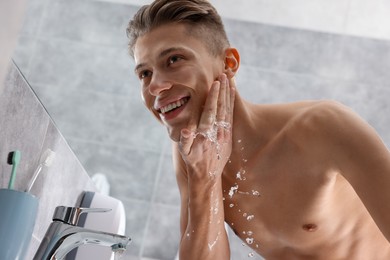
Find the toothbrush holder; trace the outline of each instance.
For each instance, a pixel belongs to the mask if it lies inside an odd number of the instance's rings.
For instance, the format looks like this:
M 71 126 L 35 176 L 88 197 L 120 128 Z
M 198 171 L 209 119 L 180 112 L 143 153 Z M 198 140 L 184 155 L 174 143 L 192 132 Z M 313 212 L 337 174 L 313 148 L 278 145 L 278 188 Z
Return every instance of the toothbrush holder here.
M 29 246 L 35 224 L 38 207 L 38 199 L 29 193 L 8 189 L 0 189 L 0 259 L 7 259 L 24 260 Z

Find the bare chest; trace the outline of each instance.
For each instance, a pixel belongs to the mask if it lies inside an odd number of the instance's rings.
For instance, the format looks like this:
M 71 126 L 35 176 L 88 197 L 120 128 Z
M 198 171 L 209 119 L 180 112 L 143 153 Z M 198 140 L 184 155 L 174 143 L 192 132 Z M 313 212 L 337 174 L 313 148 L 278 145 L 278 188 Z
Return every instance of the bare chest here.
M 325 222 L 322 216 L 327 215 L 328 207 L 331 203 L 331 196 L 330 191 L 334 185 L 329 179 L 329 183 L 321 184 L 316 184 L 314 180 L 298 180 L 298 176 L 292 177 L 294 173 L 268 172 L 256 172 L 252 169 L 241 169 L 236 175 L 235 180 L 224 181 L 224 197 L 225 217 L 226 221 L 238 236 L 248 243 L 258 247 L 268 244 L 282 244 L 286 245 L 302 243 L 306 243 L 325 228 Z
M 278 154 L 276 158 L 270 158 L 273 154 L 247 161 L 234 171 L 226 174 L 223 183 L 225 216 L 225 220 L 236 234 L 250 247 L 265 256 L 273 256 L 277 259 L 289 259 L 293 256 L 304 259 L 298 256 L 310 256 L 315 259 L 329 259 L 329 254 L 339 257 L 351 256 L 351 248 L 359 244 L 364 248 L 372 246 L 363 244 L 367 237 L 371 237 L 384 248 L 388 249 L 375 225 L 354 191 L 347 181 L 339 174 L 327 166 L 319 163 L 309 164 L 302 153 L 286 153 Z M 369 250 L 377 251 L 376 245 Z M 326 257 L 320 258 L 321 254 Z

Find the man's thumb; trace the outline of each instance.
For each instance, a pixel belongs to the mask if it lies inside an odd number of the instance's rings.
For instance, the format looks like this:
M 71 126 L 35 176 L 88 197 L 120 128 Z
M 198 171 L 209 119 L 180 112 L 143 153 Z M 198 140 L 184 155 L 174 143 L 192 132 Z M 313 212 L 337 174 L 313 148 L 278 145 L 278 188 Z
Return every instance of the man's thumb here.
M 194 134 L 189 130 L 185 128 L 181 130 L 180 142 L 180 146 L 183 153 L 183 154 L 188 155 L 190 152 L 194 138 Z

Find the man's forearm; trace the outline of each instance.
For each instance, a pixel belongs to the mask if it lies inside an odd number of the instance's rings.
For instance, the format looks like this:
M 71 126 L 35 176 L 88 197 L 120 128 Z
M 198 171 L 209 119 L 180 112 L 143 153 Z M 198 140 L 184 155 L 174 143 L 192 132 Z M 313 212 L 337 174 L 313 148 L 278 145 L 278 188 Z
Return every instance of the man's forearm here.
M 228 239 L 224 224 L 224 213 L 222 189 L 220 177 L 219 180 L 215 180 L 214 184 L 207 187 L 193 183 L 189 185 L 188 219 L 187 227 L 181 241 L 180 248 L 180 259 L 200 259 L 205 260 L 209 259 L 216 260 L 226 260 L 230 259 L 230 252 Z

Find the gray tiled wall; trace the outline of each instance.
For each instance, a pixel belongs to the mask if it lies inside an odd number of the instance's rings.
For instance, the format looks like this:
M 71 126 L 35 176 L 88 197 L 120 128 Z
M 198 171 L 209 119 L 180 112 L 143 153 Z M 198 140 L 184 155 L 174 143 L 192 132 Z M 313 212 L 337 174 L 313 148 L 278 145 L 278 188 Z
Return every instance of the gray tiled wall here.
M 93 183 L 59 131 L 16 66 L 12 63 L 4 84 L 3 90 L 0 96 L 0 138 L 1 142 L 0 157 L 0 188 L 8 187 L 8 182 L 12 166 L 7 164 L 8 153 L 17 149 L 22 153 L 15 184 L 15 190 L 24 191 L 40 161 L 40 156 L 49 148 L 56 154 L 49 168 L 45 166 L 30 192 L 39 199 L 39 205 L 35 227 L 26 259 L 32 259 L 51 221 L 56 206 L 75 206 L 76 202 L 83 191 L 96 191 Z
M 133 73 L 133 62 L 127 54 L 125 28 L 128 21 L 138 8 L 132 5 L 86 0 L 35 0 L 31 2 L 24 28 L 14 58 L 43 102 L 89 174 L 101 172 L 107 175 L 111 184 L 111 194 L 124 202 L 127 214 L 127 232 L 133 239 L 133 244 L 124 259 L 175 259 L 179 237 L 179 199 L 170 157 L 170 145 L 165 131 L 143 107 L 138 83 Z M 390 42 L 252 23 L 225 19 L 227 30 L 233 45 L 240 49 L 242 65 L 237 76 L 238 89 L 244 97 L 251 101 L 264 103 L 291 102 L 304 99 L 334 99 L 349 105 L 370 123 L 379 133 L 390 147 L 390 119 L 387 115 L 390 110 L 387 99 L 389 91 Z M 246 259 L 251 251 L 232 235 L 232 260 Z M 262 259 L 258 256 L 251 259 Z

